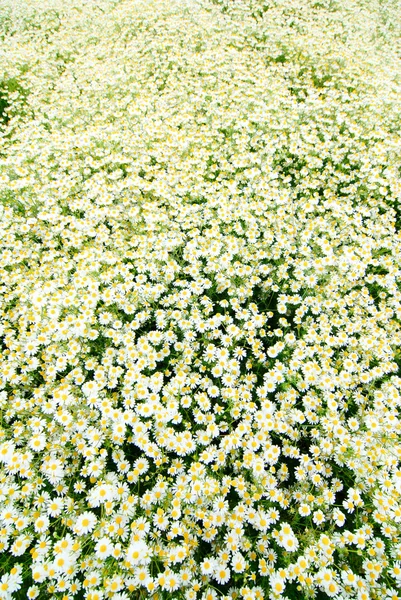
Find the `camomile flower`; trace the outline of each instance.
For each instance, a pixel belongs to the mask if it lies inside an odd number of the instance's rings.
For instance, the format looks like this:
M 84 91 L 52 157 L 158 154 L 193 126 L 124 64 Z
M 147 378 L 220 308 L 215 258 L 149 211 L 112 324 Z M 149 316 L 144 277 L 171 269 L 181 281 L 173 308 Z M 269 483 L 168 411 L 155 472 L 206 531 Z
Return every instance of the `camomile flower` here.
M 321 525 L 325 521 L 325 517 L 324 513 L 320 510 L 316 510 L 318 511 L 314 511 L 312 518 L 315 524 L 317 525 Z
M 137 566 L 135 572 L 134 581 L 135 585 L 141 586 L 145 586 L 152 581 L 153 581 L 152 577 L 151 577 L 147 566 Z
M 89 381 L 82 386 L 82 390 L 84 393 L 88 398 L 93 398 L 97 397 L 99 390 L 98 384 L 94 381 Z
M 36 532 L 42 533 L 48 530 L 50 521 L 49 522 L 49 518 L 45 515 L 44 515 L 37 518 L 34 523 L 34 527 Z
M 168 570 L 166 570 L 163 575 L 164 575 L 164 580 L 163 584 L 161 584 L 162 589 L 164 589 L 169 592 L 171 592 L 177 590 L 180 586 L 181 581 L 179 575 Z
M 12 568 L 10 572 L 3 574 L 0 580 L 0 592 L 5 598 L 12 597 L 12 594 L 18 591 L 21 587 L 23 581 L 22 574 L 22 567 L 18 564 Z
M 201 572 L 205 575 L 213 574 L 216 568 L 216 562 L 214 559 L 206 558 L 204 558 L 200 566 L 201 570 Z
M 91 532 L 95 528 L 97 521 L 97 517 L 91 512 L 85 512 L 79 516 L 73 528 L 74 532 L 80 535 L 85 535 Z
M 64 550 L 58 554 L 54 559 L 52 565 L 57 572 L 64 573 L 68 573 L 69 569 L 75 562 L 75 558 L 72 553 L 67 550 Z
M 42 466 L 42 469 L 45 475 L 52 484 L 56 484 L 64 477 L 65 473 L 64 465 L 60 459 L 53 457 L 45 461 Z
M 232 555 L 231 559 L 231 563 L 232 569 L 235 573 L 239 573 L 244 572 L 247 563 L 246 562 L 242 554 L 241 554 L 237 552 Z
M 22 534 L 15 538 L 12 544 L 9 549 L 10 553 L 14 556 L 22 556 L 30 545 L 31 544 L 32 538 L 26 534 Z
M 127 562 L 133 565 L 142 564 L 147 564 L 150 560 L 150 551 L 148 546 L 144 540 L 141 539 L 136 541 L 132 541 L 127 549 L 126 554 L 126 558 Z
M 290 552 L 293 552 L 297 550 L 299 546 L 299 542 L 295 536 L 283 536 L 280 543 L 284 549 Z
M 29 441 L 29 445 L 32 450 L 36 452 L 40 452 L 45 447 L 46 443 L 46 436 L 43 434 L 38 434 L 32 436 Z
M 30 600 L 35 600 L 39 595 L 40 591 L 38 586 L 32 585 L 34 586 L 30 586 L 27 591 L 27 598 Z
M 97 542 L 95 546 L 95 550 L 96 556 L 102 559 L 105 559 L 113 554 L 113 545 L 110 540 L 110 539 L 106 537 L 101 537 Z
M 309 506 L 310 505 L 304 504 L 306 503 L 301 503 L 299 506 L 298 511 L 300 515 L 305 517 L 311 514 L 311 510 Z
M 278 596 L 282 595 L 285 591 L 285 579 L 280 576 L 279 574 L 276 574 L 271 576 L 269 580 L 270 588 L 275 595 Z
M 230 570 L 227 565 L 226 563 L 217 563 L 215 569 L 213 573 L 213 576 L 219 584 L 223 584 L 227 583 L 230 579 Z

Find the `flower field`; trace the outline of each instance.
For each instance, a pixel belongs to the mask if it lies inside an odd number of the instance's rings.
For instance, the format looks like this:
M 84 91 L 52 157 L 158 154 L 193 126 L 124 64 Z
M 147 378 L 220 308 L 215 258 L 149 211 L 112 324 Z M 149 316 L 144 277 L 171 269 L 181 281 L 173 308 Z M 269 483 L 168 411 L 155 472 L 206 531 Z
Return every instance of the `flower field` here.
M 395 0 L 0 0 L 0 598 L 51 600 L 326 600 L 401 600 L 401 146 L 401 2 Z

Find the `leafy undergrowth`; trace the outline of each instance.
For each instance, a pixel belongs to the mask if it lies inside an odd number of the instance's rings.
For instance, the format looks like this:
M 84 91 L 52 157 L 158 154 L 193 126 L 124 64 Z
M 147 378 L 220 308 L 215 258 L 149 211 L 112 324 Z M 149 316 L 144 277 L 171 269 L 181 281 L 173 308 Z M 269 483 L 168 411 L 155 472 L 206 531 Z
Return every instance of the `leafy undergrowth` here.
M 0 598 L 74 599 L 316 599 L 397 600 L 401 581 L 400 269 L 401 119 L 399 2 L 218 0 L 124 0 L 3 2 L 0 6 L 0 139 L 0 466 Z

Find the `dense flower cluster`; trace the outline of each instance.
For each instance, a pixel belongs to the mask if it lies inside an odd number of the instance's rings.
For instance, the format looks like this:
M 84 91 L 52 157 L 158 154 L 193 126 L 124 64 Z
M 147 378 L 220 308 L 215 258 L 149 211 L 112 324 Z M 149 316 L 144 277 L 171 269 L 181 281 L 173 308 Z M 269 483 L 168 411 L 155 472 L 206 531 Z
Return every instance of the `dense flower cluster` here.
M 0 598 L 123 600 L 131 598 L 205 600 L 318 598 L 395 600 L 401 598 L 401 380 L 399 376 L 401 332 L 401 141 L 401 29 L 399 1 L 349 0 L 50 0 L 2 1 L 0 5 L 0 329 Z

